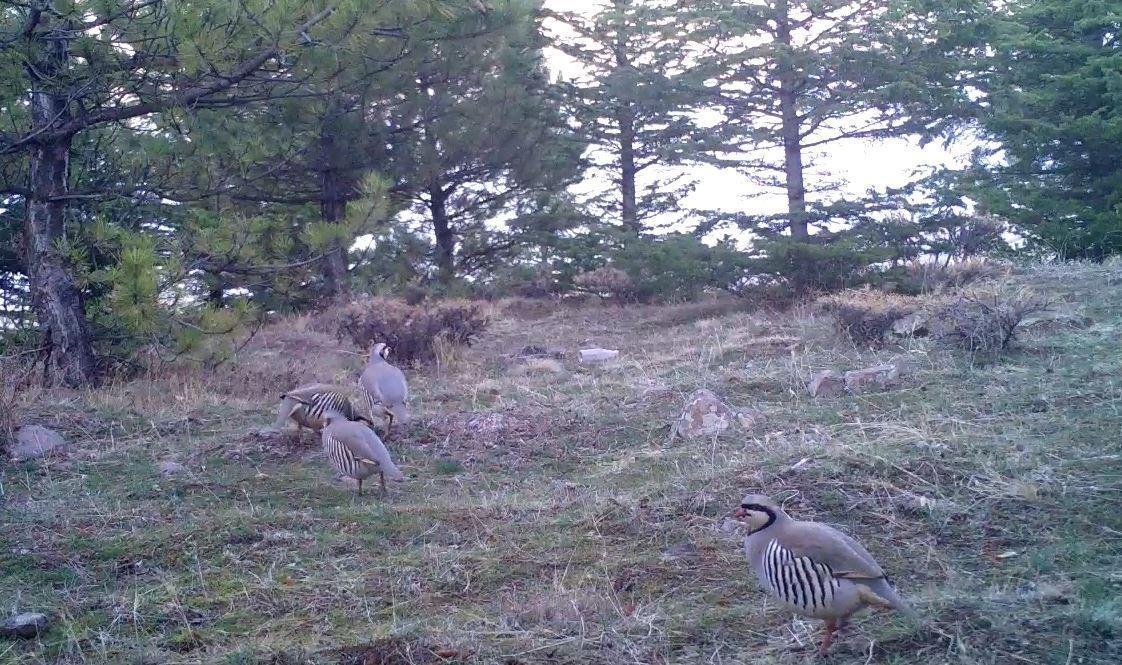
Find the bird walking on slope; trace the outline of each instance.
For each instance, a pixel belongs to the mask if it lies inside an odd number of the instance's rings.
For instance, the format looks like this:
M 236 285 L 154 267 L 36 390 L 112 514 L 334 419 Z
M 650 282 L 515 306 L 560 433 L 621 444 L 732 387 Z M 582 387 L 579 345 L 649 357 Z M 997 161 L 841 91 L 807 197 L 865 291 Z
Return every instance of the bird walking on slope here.
M 280 430 L 290 418 L 296 423 L 298 438 L 306 427 L 318 433 L 325 426 L 323 415 L 327 410 L 337 410 L 348 420 L 362 420 L 374 425 L 366 416 L 360 414 L 351 401 L 340 388 L 327 384 L 317 383 L 293 389 L 281 395 L 281 404 L 272 428 Z
M 819 651 L 822 656 L 826 654 L 836 632 L 852 615 L 869 606 L 898 610 L 914 617 L 914 613 L 899 596 L 878 563 L 858 542 L 845 534 L 825 524 L 795 520 L 788 516 L 779 505 L 766 496 L 748 495 L 732 515 L 751 529 L 744 540 L 746 556 L 762 587 L 784 608 L 804 616 L 825 620 L 825 633 Z
M 383 343 L 378 343 L 373 347 L 365 369 L 360 377 L 359 383 L 360 389 L 367 401 L 371 417 L 379 415 L 385 417 L 387 421 L 385 433 L 388 437 L 395 420 L 403 424 L 409 419 L 406 404 L 408 397 L 408 387 L 403 371 L 388 362 L 390 347 Z
M 381 440 L 373 430 L 362 423 L 351 421 L 341 411 L 328 409 L 323 414 L 325 425 L 321 433 L 324 450 L 332 467 L 343 476 L 357 480 L 358 495 L 362 495 L 363 481 L 375 473 L 379 474 L 381 489 L 384 495 L 386 491 L 385 479 L 387 475 L 394 481 L 404 481 L 405 477 L 399 468 L 395 465 Z

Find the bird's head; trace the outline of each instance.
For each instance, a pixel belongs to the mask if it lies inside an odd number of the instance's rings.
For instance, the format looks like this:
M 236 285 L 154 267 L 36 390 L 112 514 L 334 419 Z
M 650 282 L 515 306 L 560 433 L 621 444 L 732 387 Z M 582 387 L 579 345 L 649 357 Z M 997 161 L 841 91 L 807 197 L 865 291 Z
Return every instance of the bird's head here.
M 732 516 L 748 527 L 750 533 L 754 533 L 770 526 L 778 519 L 785 514 L 782 509 L 774 500 L 764 495 L 753 494 L 745 496 L 742 500 L 738 508 L 733 511 Z
M 388 357 L 392 348 L 388 344 L 379 342 L 372 347 L 369 358 L 371 360 L 380 359 L 384 361 L 388 361 Z

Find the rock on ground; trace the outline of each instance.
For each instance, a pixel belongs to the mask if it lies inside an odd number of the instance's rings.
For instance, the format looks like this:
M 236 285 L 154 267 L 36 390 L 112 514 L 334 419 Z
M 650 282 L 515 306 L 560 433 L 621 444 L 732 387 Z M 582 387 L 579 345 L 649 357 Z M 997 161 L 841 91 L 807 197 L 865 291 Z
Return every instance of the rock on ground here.
M 64 453 L 68 451 L 69 446 L 65 439 L 55 431 L 39 425 L 28 425 L 22 427 L 17 431 L 14 443 L 10 451 L 11 456 L 17 460 L 23 460 L 35 458 L 54 453 Z
M 833 370 L 823 370 L 814 375 L 811 380 L 807 385 L 807 391 L 813 397 L 827 397 L 839 395 L 845 390 L 846 384 L 846 379 Z
M 899 379 L 899 367 L 894 364 L 887 364 L 856 370 L 846 371 L 844 377 L 844 384 L 847 391 L 853 393 L 859 393 L 871 388 L 883 389 L 896 383 Z
M 183 465 L 177 462 L 170 460 L 164 460 L 159 465 L 159 472 L 163 475 L 168 476 L 181 474 L 187 472 L 187 468 Z
M 735 421 L 748 430 L 763 419 L 763 412 L 752 409 L 736 412 L 709 390 L 702 389 L 692 394 L 674 426 L 674 434 L 689 438 L 714 436 L 727 430 Z
M 44 614 L 28 612 L 19 614 L 0 623 L 0 637 L 33 638 L 39 633 L 45 630 L 48 624 L 48 619 Z

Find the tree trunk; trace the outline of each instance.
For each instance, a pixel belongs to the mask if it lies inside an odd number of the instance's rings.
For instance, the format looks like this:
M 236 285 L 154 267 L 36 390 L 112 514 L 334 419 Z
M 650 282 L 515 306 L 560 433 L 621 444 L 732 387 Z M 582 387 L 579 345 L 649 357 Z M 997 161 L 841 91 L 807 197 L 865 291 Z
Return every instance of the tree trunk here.
M 432 182 L 429 187 L 429 206 L 431 213 L 436 245 L 438 273 L 438 279 L 440 283 L 447 285 L 451 283 L 455 276 L 455 250 L 456 240 L 449 221 L 446 208 L 447 195 L 438 182 Z
M 23 233 L 32 304 L 47 348 L 46 379 L 49 383 L 78 387 L 96 384 L 96 369 L 88 325 L 80 293 L 63 257 L 58 250 L 58 243 L 63 239 L 68 183 L 71 136 L 34 144 L 29 152 L 29 179 Z M 59 31 L 40 34 L 44 58 L 27 69 L 31 84 L 30 109 L 35 129 L 53 127 L 69 120 L 67 96 L 47 89 L 59 73 L 65 70 L 68 57 L 67 37 Z
M 622 200 L 621 209 L 621 219 L 623 227 L 630 232 L 638 235 L 644 230 L 638 220 L 636 185 L 635 139 L 634 116 L 630 109 L 624 108 L 617 116 L 620 134 L 620 179 Z
M 784 147 L 784 155 L 790 236 L 795 240 L 804 241 L 809 240 L 809 233 L 806 208 L 801 138 L 801 128 L 797 105 L 796 74 L 792 63 L 782 61 L 789 55 L 783 54 L 778 68 L 780 109 L 782 118 L 781 131 Z M 789 8 L 787 0 L 780 0 L 777 7 L 777 41 L 787 47 L 791 46 L 791 33 L 789 19 Z
M 616 117 L 617 128 L 619 132 L 620 149 L 621 222 L 624 229 L 636 235 L 642 233 L 643 229 L 638 219 L 636 177 L 635 143 L 636 137 L 635 114 L 628 99 L 622 99 Z M 627 40 L 629 35 L 625 14 L 631 4 L 631 0 L 614 0 L 614 8 L 618 13 L 614 51 L 615 66 L 619 71 L 632 67 Z
M 347 205 L 347 183 L 331 162 L 336 150 L 335 138 L 330 129 L 325 129 L 320 139 L 324 166 L 321 177 L 321 217 L 323 221 L 332 224 L 339 224 L 345 220 Z M 327 295 L 334 298 L 349 294 L 349 263 L 348 248 L 334 238 L 326 249 L 321 263 Z

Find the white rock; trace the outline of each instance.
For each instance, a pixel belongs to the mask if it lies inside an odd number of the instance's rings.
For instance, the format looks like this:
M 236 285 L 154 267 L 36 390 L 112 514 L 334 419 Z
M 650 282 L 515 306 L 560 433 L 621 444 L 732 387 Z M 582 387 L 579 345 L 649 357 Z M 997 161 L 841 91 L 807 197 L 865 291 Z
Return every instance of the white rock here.
M 40 613 L 29 613 L 19 614 L 0 623 L 0 636 L 5 637 L 33 638 L 40 632 L 46 629 L 48 622 L 47 617 Z
M 617 350 L 612 350 L 599 348 L 581 349 L 580 354 L 581 362 L 601 362 L 619 357 L 620 352 Z
M 725 431 L 736 422 L 746 429 L 750 429 L 763 420 L 763 412 L 753 409 L 736 412 L 709 390 L 702 389 L 695 392 L 688 400 L 684 410 L 674 425 L 674 434 L 689 438 L 716 436 Z
M 10 451 L 12 458 L 18 460 L 26 460 L 57 452 L 62 453 L 67 451 L 69 446 L 65 439 L 55 431 L 38 425 L 28 425 L 20 428 L 16 434 L 16 440 Z
M 687 438 L 714 436 L 723 432 L 730 427 L 735 417 L 735 413 L 709 390 L 702 389 L 695 392 L 689 399 L 684 410 L 675 424 L 675 433 Z

